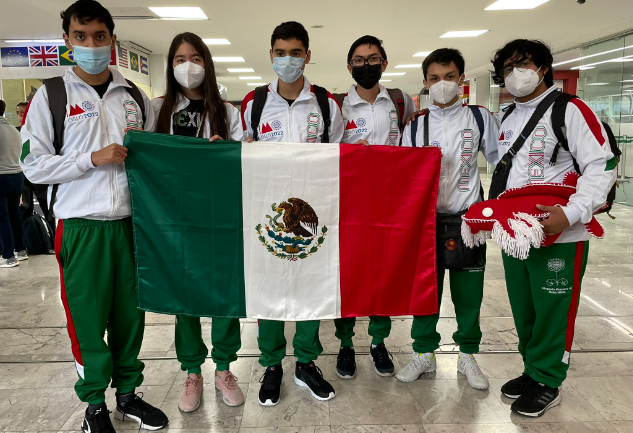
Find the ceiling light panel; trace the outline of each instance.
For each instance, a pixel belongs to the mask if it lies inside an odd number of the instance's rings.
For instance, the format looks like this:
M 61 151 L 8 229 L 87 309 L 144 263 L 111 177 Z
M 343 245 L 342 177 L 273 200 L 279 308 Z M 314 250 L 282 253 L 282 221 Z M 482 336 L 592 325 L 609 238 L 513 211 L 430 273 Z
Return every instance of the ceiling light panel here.
M 396 69 L 415 68 L 421 68 L 421 64 L 403 64 L 401 65 L 396 65 L 395 68 Z
M 249 80 L 253 81 L 256 80 L 260 80 L 263 78 L 260 76 L 240 76 L 239 79 L 244 80 Z
M 208 18 L 205 14 L 200 7 L 149 7 L 148 9 L 154 13 L 158 16 L 163 19 L 179 20 L 207 20 Z
M 487 11 L 492 10 L 518 10 L 533 9 L 551 0 L 499 0 L 494 3 L 483 10 Z
M 472 37 L 476 37 L 481 35 L 489 31 L 490 30 L 473 30 L 469 31 L 450 31 L 439 37 L 442 38 L 455 38 Z
M 432 51 L 423 51 L 415 53 L 412 57 L 424 57 L 428 56 L 431 52 Z
M 221 62 L 245 62 L 244 58 L 242 57 L 227 57 L 213 56 L 213 61 L 218 63 Z
M 207 45 L 229 45 L 231 44 L 229 40 L 227 39 L 203 39 L 203 42 Z
M 401 76 L 406 74 L 406 72 L 392 72 L 388 73 L 382 73 L 382 76 Z
M 227 68 L 227 71 L 233 73 L 250 73 L 255 72 L 253 68 Z

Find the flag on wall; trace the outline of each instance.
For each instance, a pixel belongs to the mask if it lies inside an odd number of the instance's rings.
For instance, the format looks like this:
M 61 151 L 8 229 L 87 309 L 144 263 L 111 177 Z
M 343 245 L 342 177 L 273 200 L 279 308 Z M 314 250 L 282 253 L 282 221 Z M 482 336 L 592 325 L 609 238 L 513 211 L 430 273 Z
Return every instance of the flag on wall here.
M 30 46 L 28 48 L 30 64 L 31 67 L 50 66 L 59 66 L 59 54 L 57 46 Z
M 357 316 L 430 315 L 438 312 L 436 265 L 436 210 L 441 154 L 437 147 L 413 148 L 335 144 L 209 142 L 204 139 L 131 131 L 125 136 L 125 145 L 130 149 L 126 163 L 133 213 L 138 300 L 141 309 L 162 313 L 201 316 L 248 317 L 282 320 L 307 320 Z
M 148 68 L 149 67 L 147 58 L 141 55 L 140 58 L 140 72 L 146 75 L 150 74 L 149 73 Z
M 135 53 L 130 51 L 130 69 L 134 71 L 139 72 L 139 63 L 138 54 Z
M 73 51 L 65 46 L 60 46 L 58 47 L 59 53 L 59 62 L 61 66 L 73 66 L 77 63 L 74 62 Z
M 29 62 L 28 47 L 2 47 L 0 50 L 0 60 L 2 67 L 29 67 Z
M 128 63 L 128 49 L 124 48 L 119 45 L 118 49 L 119 65 L 120 66 L 124 68 L 129 68 Z

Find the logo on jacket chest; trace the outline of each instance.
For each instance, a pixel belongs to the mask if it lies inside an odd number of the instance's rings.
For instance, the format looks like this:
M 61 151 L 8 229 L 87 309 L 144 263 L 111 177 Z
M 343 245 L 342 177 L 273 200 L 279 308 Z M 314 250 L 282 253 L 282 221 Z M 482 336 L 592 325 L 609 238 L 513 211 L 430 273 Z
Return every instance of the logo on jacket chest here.
M 266 140 L 277 136 L 281 137 L 285 134 L 282 129 L 282 122 L 279 120 L 274 120 L 270 122 L 261 123 L 259 126 L 258 139 L 262 140 Z
M 366 126 L 366 120 L 363 118 L 359 118 L 355 119 L 351 119 L 346 122 L 346 125 L 344 135 L 348 136 L 356 134 L 360 134 L 368 132 L 368 129 L 364 126 Z
M 95 104 L 90 101 L 85 101 L 80 104 L 71 104 L 69 112 L 67 113 L 68 123 L 74 123 L 86 119 L 99 116 L 99 112 L 95 110 Z
M 513 131 L 511 130 L 502 130 L 498 139 L 498 145 L 501 146 L 509 146 L 511 145 L 511 141 L 510 141 L 513 136 Z

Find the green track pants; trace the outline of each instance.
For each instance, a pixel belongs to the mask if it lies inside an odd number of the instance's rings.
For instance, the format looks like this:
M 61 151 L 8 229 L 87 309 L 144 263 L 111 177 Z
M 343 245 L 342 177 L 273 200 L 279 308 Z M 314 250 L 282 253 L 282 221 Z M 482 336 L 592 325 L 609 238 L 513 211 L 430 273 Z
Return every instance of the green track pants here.
M 457 329 L 453 336 L 454 342 L 460 346 L 460 351 L 471 354 L 478 352 L 482 336 L 479 323 L 479 316 L 483 295 L 484 277 L 485 267 L 462 270 L 449 270 L 449 275 L 451 298 L 455 308 Z M 439 312 L 437 315 L 421 316 L 414 316 L 413 321 L 411 335 L 413 339 L 413 350 L 418 353 L 432 352 L 439 348 L 441 337 L 436 328 L 439 318 Z M 437 276 L 438 280 L 438 313 L 442 298 L 445 269 L 438 266 Z
M 184 372 L 201 374 L 201 366 L 209 352 L 202 337 L 200 317 L 176 316 L 175 342 L 177 357 Z M 212 320 L 211 335 L 212 349 L 211 356 L 216 365 L 218 371 L 229 370 L 230 363 L 237 360 L 237 353 L 241 347 L 240 326 L 239 318 L 222 318 L 214 317 Z
M 79 377 L 75 389 L 80 400 L 92 404 L 99 404 L 105 400 L 105 391 L 110 383 L 120 393 L 131 392 L 142 383 L 144 364 L 138 359 L 144 332 L 144 312 L 137 308 L 138 302 L 135 287 L 135 273 L 131 222 L 129 218 L 123 220 L 105 221 L 70 219 L 60 221 L 56 234 L 56 254 L 60 268 L 62 302 L 66 313 L 68 331 L 72 345 L 72 350 Z M 107 344 L 103 339 L 107 329 Z
M 383 343 L 386 338 L 390 335 L 391 327 L 391 317 L 375 316 L 369 319 L 368 333 L 372 338 L 372 343 L 370 344 L 377 345 Z M 335 335 L 341 342 L 341 347 L 353 347 L 352 337 L 355 335 L 354 330 L 356 322 L 356 318 L 352 317 L 353 318 L 342 318 L 334 320 L 336 331 Z
M 569 366 L 571 346 L 573 341 L 575 321 L 579 302 L 581 285 L 587 262 L 589 243 L 585 242 L 554 244 L 545 248 L 531 249 L 527 260 L 513 258 L 503 253 L 507 289 L 519 342 L 518 349 L 524 360 L 524 372 L 537 381 L 552 387 L 559 387 L 565 379 Z
M 286 352 L 286 339 L 284 333 L 285 322 L 281 321 L 263 320 L 259 320 L 258 325 L 258 343 L 261 354 L 259 360 L 260 364 L 265 367 L 281 364 Z M 297 321 L 295 335 L 293 340 L 294 356 L 297 357 L 299 362 L 306 363 L 316 360 L 323 350 L 322 346 L 319 339 L 319 332 L 320 320 L 313 320 L 311 321 Z

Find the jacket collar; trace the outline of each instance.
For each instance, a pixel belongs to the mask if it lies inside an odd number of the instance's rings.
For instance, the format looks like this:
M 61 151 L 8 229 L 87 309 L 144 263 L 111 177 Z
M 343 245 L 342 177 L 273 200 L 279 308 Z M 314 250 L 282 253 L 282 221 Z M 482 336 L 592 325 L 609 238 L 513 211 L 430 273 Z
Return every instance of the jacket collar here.
M 312 86 L 308 79 L 303 75 L 303 87 L 300 94 L 296 100 L 306 100 L 312 98 Z M 278 93 L 279 79 L 274 80 L 268 87 L 273 96 L 281 100 L 285 99 Z
M 111 83 L 112 88 L 121 86 L 122 87 L 131 88 L 127 81 L 120 72 L 114 69 L 110 68 L 109 69 L 112 76 L 112 85 Z M 76 75 L 75 70 L 74 72 L 75 67 L 67 69 L 66 73 L 64 76 L 64 81 L 68 83 L 75 83 L 82 84 L 86 86 L 90 86 L 88 84 Z
M 518 102 L 515 98 L 515 102 L 517 109 L 529 109 L 536 108 L 540 103 L 546 96 L 554 91 L 560 90 L 556 87 L 558 86 L 554 85 L 549 88 L 543 94 L 536 98 L 524 103 Z
M 453 104 L 443 109 L 438 106 L 434 104 L 429 106 L 430 115 L 434 117 L 441 117 L 442 115 L 447 117 L 451 117 L 457 114 L 462 107 L 463 109 L 462 99 L 458 97 L 457 101 Z
M 366 104 L 370 103 L 361 98 L 358 94 L 356 85 L 352 85 L 349 90 L 347 95 L 349 103 L 354 106 L 359 105 Z M 379 84 L 379 93 L 376 98 L 376 103 L 380 99 L 384 99 L 391 100 L 387 90 L 383 85 Z

